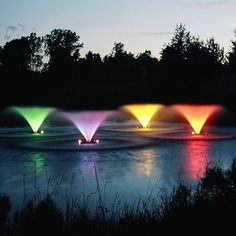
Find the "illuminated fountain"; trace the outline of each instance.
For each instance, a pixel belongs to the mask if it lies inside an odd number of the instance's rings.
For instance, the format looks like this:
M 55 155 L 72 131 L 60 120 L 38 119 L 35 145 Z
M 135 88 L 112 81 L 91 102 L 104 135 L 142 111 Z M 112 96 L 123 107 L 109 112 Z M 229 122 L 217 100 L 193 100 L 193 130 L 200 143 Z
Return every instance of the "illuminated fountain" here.
M 123 110 L 133 114 L 137 119 L 142 126 L 143 129 L 147 129 L 150 128 L 150 122 L 153 117 L 163 106 L 164 105 L 156 104 L 138 104 L 136 105 L 126 105 L 121 108 Z
M 81 112 L 63 112 L 62 116 L 73 123 L 80 132 L 83 137 L 78 137 L 78 132 L 74 132 L 70 127 L 65 127 L 71 132 L 67 132 L 62 136 L 54 135 L 50 135 L 50 138 L 33 140 L 25 139 L 19 142 L 15 142 L 14 145 L 23 148 L 34 150 L 73 151 L 110 150 L 127 148 L 145 146 L 151 143 L 150 139 L 138 136 L 134 134 L 125 134 L 121 132 L 118 133 L 113 131 L 109 131 L 104 128 L 99 132 L 99 136 L 102 140 L 102 142 L 94 136 L 97 130 L 105 119 L 109 117 L 107 116 L 113 115 L 113 111 L 85 111 Z
M 157 139 L 163 139 L 186 140 L 208 140 L 229 139 L 236 138 L 236 136 L 233 132 L 226 128 L 222 127 L 206 127 L 206 124 L 213 115 L 220 112 L 224 110 L 223 106 L 215 105 L 189 105 L 182 104 L 178 105 L 174 105 L 168 108 L 166 111 L 170 116 L 174 116 L 171 119 L 176 116 L 176 112 L 182 116 L 189 124 L 191 128 L 190 132 L 186 127 L 175 122 L 169 122 L 170 129 L 163 130 L 155 132 L 148 132 L 144 134 L 147 137 Z
M 213 105 L 175 105 L 174 108 L 175 109 L 181 114 L 183 115 L 183 116 L 188 122 L 192 128 L 193 129 L 192 134 L 193 135 L 203 135 L 203 134 L 207 135 L 207 133 L 202 133 L 202 130 L 205 124 L 209 118 L 212 114 L 221 110 L 222 108 L 221 106 Z
M 42 134 L 45 132 L 42 130 L 40 130 L 41 125 L 50 114 L 56 110 L 54 108 L 42 107 L 11 107 L 11 110 L 21 115 L 27 122 L 30 126 L 33 132 Z
M 79 139 L 78 142 L 79 145 L 84 144 L 99 144 L 99 139 L 93 139 L 93 137 L 95 133 L 101 124 L 106 118 L 112 114 L 112 112 L 108 111 L 88 111 L 84 112 L 69 112 L 64 115 L 78 128 L 82 135 L 83 135 L 84 139 Z

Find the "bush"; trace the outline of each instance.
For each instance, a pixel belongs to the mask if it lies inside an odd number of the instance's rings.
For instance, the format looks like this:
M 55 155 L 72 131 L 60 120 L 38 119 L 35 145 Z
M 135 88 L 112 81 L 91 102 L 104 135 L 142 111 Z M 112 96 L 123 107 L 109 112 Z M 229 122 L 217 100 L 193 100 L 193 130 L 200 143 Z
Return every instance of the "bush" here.
M 163 196 L 159 199 L 148 199 L 146 202 L 141 199 L 143 207 L 130 207 L 124 204 L 116 212 L 112 212 L 111 217 L 104 217 L 99 208 L 92 215 L 88 208 L 89 207 L 68 203 L 64 211 L 60 210 L 51 197 L 47 196 L 35 206 L 32 201 L 27 203 L 21 210 L 15 213 L 14 221 L 11 224 L 8 220 L 11 204 L 8 197 L 4 195 L 0 196 L 0 216 L 1 228 L 0 235 L 13 236 L 26 236 L 39 235 L 62 236 L 69 235 L 73 236 L 80 235 L 137 235 L 205 235 L 236 235 L 235 221 L 233 216 L 236 211 L 236 161 L 233 162 L 229 169 L 225 170 L 218 166 L 208 167 L 203 178 L 199 180 L 199 183 L 193 187 L 181 184 L 174 188 L 170 195 Z

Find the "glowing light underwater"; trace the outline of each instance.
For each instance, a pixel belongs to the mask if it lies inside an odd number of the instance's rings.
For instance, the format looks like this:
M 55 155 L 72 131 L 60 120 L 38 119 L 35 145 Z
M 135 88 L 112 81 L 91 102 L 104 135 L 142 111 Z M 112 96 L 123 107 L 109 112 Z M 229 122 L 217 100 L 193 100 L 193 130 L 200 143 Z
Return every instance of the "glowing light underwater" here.
M 184 116 L 191 126 L 193 130 L 192 134 L 194 135 L 196 134 L 197 135 L 201 134 L 201 130 L 202 130 L 205 124 L 209 118 L 213 113 L 218 111 L 222 109 L 221 106 L 213 105 L 175 105 L 174 108 Z
M 112 112 L 108 111 L 88 111 L 86 112 L 70 112 L 65 114 L 65 115 L 79 130 L 83 136 L 85 138 L 86 142 L 91 143 L 92 141 L 92 139 L 95 133 L 101 124 L 106 118 L 112 114 Z M 78 140 L 78 143 L 79 145 L 83 143 L 82 140 Z M 99 141 L 94 142 L 97 143 L 99 143 Z
M 45 120 L 51 113 L 55 111 L 55 109 L 54 108 L 42 107 L 12 107 L 11 109 L 21 115 L 28 123 L 32 129 L 34 133 L 36 133 L 38 132 L 40 127 Z M 45 132 L 42 130 L 39 132 L 42 134 Z
M 142 126 L 144 128 L 148 128 L 151 120 L 152 118 L 155 114 L 157 112 L 163 107 L 163 105 L 157 104 L 140 104 L 136 105 L 126 105 L 122 107 L 122 109 L 133 114 L 137 119 Z

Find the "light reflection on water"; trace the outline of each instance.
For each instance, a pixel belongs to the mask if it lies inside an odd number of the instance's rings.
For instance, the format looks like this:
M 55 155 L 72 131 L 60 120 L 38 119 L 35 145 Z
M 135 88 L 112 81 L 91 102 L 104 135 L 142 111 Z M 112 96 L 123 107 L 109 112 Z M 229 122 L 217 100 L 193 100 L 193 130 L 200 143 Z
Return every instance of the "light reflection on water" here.
M 199 141 L 195 140 L 197 141 L 187 141 L 186 144 L 186 149 L 184 150 L 185 160 L 185 167 L 188 179 L 196 180 L 202 178 L 206 168 L 210 160 L 209 156 L 210 142 L 206 141 Z
M 38 176 L 43 170 L 45 166 L 44 167 L 45 163 L 45 158 L 43 153 L 33 153 L 32 156 L 33 160 L 35 164 L 35 171 Z
M 43 193 L 50 191 L 58 184 L 58 193 L 62 197 L 66 193 L 76 198 L 85 195 L 96 192 L 97 186 L 95 172 L 95 165 L 97 170 L 98 180 L 100 185 L 108 203 L 113 201 L 116 194 L 120 193 L 127 202 L 132 204 L 134 199 L 138 196 L 146 196 L 149 183 L 151 183 L 151 188 L 155 188 L 156 193 L 159 193 L 161 188 L 171 189 L 180 180 L 179 175 L 184 180 L 191 181 L 195 181 L 203 175 L 207 163 L 218 163 L 220 156 L 223 161 L 223 166 L 227 167 L 236 156 L 236 140 L 208 141 L 193 140 L 191 141 L 172 141 L 164 140 L 153 145 L 139 148 L 133 148 L 118 150 L 79 152 L 62 151 L 58 152 L 50 151 L 33 151 L 15 148 L 0 143 L 0 191 L 9 194 L 15 202 L 22 203 L 23 195 L 23 176 L 25 176 L 25 184 L 26 198 L 31 199 L 35 191 L 35 177 L 38 190 Z
M 151 175 L 155 166 L 158 163 L 154 163 L 156 162 L 156 157 L 155 153 L 153 149 L 147 149 L 145 150 L 140 150 L 138 154 L 138 159 L 136 168 L 137 170 L 137 174 L 139 174 L 143 175 L 147 177 L 151 177 Z

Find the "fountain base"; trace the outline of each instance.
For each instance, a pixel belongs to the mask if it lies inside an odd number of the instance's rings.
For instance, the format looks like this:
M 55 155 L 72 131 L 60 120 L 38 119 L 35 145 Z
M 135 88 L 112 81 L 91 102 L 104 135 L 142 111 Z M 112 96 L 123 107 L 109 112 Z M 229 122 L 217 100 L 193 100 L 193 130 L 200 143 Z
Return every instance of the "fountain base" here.
M 99 144 L 100 142 L 100 140 L 98 139 L 92 139 L 91 141 L 87 141 L 84 139 L 78 139 L 78 145 L 84 145 Z
M 193 136 L 197 136 L 197 137 L 201 136 L 208 135 L 208 133 L 197 133 L 194 131 L 192 131 L 191 135 Z
M 21 140 L 16 142 L 15 140 L 10 144 L 19 148 L 34 150 L 38 150 L 69 151 L 90 151 L 109 150 L 113 150 L 131 148 L 139 148 L 145 146 L 152 145 L 152 140 L 148 138 L 143 137 L 139 137 L 128 135 L 123 136 L 112 133 L 108 135 L 102 134 L 102 141 L 98 143 L 95 138 L 91 142 L 87 142 L 84 138 L 79 146 L 77 138 L 76 140 L 76 134 L 74 137 L 68 136 L 60 137 L 51 137 L 40 139 Z
M 44 130 L 39 130 L 37 131 L 33 131 L 34 134 L 44 134 Z
M 29 127 L 25 128 L 1 128 L 0 131 L 0 139 L 16 139 L 20 138 L 29 139 L 42 137 L 46 138 L 50 137 L 67 136 L 72 136 L 70 135 L 76 132 L 74 129 L 66 127 L 49 127 L 48 126 L 47 131 L 41 130 L 37 132 L 32 131 L 31 128 L 27 128 Z

